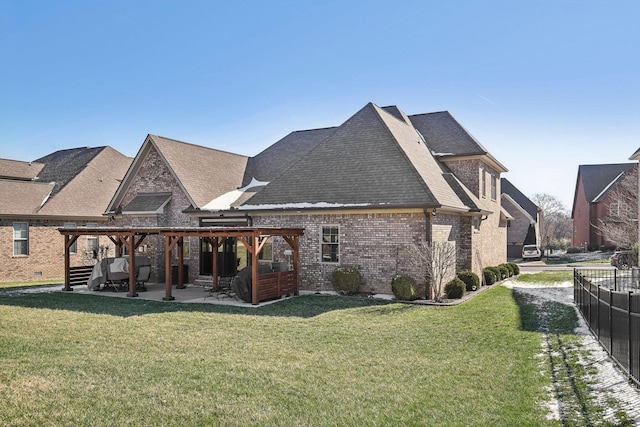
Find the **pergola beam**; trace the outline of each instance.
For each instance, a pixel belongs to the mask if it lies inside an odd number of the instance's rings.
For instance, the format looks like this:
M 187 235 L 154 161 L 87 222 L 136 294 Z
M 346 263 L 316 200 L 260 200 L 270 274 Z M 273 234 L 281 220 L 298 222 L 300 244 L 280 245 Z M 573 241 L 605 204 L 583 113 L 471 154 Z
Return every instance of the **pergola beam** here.
M 135 252 L 147 235 L 162 235 L 165 240 L 165 287 L 166 293 L 162 300 L 173 300 L 172 291 L 171 251 L 178 244 L 178 289 L 184 288 L 183 277 L 184 253 L 184 237 L 198 237 L 210 241 L 212 245 L 214 274 L 213 283 L 214 289 L 217 288 L 217 275 L 219 267 L 217 256 L 219 246 L 228 238 L 235 238 L 243 244 L 251 256 L 252 280 L 252 304 L 258 304 L 258 277 L 259 273 L 258 264 L 259 254 L 269 237 L 282 237 L 293 250 L 293 267 L 297 277 L 299 254 L 299 237 L 304 234 L 304 229 L 298 228 L 252 227 L 147 227 L 143 228 L 121 227 L 89 227 L 85 228 L 58 228 L 59 232 L 65 237 L 65 290 L 71 290 L 70 283 L 70 259 L 69 248 L 80 235 L 101 235 L 108 236 L 118 249 L 126 245 L 129 253 L 129 292 L 126 296 L 133 297 L 138 296 L 135 290 Z

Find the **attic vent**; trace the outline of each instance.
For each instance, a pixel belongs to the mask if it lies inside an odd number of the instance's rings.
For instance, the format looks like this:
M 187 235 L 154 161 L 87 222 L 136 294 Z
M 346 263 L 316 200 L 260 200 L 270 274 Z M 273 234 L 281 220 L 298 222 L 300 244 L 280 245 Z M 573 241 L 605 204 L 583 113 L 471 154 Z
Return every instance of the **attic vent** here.
M 424 137 L 419 130 L 416 129 L 416 133 L 418 134 L 420 140 L 417 142 L 419 143 L 421 142 L 426 145 L 426 142 Z

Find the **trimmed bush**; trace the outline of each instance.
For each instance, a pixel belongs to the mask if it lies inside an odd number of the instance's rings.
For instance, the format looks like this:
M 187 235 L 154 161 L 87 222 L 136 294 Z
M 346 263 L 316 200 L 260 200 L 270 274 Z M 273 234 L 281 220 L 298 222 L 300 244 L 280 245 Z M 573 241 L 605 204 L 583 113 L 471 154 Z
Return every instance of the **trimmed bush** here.
M 345 295 L 353 295 L 358 293 L 362 278 L 361 274 L 357 267 L 347 266 L 339 266 L 332 272 L 331 280 L 334 290 L 340 294 Z
M 485 268 L 484 267 L 483 272 L 485 283 L 488 286 L 494 284 L 497 280 L 497 278 L 495 272 L 490 268 Z
M 466 286 L 466 291 L 472 291 L 477 290 L 480 286 L 480 281 L 478 275 L 471 271 L 463 271 L 458 274 L 458 278 L 464 282 Z
M 420 293 L 420 289 L 416 282 L 412 277 L 403 274 L 394 276 L 392 280 L 391 286 L 394 297 L 399 300 L 403 300 L 410 301 L 418 299 L 421 297 Z
M 507 263 L 511 266 L 515 276 L 520 274 L 520 269 L 518 264 L 514 263 Z
M 577 247 L 574 246 L 566 248 L 566 252 L 568 254 L 572 254 L 584 252 L 584 249 L 581 247 Z
M 499 268 L 494 266 L 490 267 L 486 267 L 492 270 L 496 278 L 496 282 L 501 281 L 502 279 L 502 274 Z
M 457 277 L 446 284 L 444 290 L 446 294 L 448 299 L 458 299 L 462 297 L 465 293 L 466 286 L 464 282 Z
M 514 274 L 512 267 L 507 263 L 502 263 L 504 264 L 500 264 L 500 267 L 502 267 L 506 268 L 508 272 L 508 276 L 506 277 L 512 277 Z
M 501 281 L 509 277 L 509 269 L 503 265 L 500 265 L 496 267 L 500 272 Z

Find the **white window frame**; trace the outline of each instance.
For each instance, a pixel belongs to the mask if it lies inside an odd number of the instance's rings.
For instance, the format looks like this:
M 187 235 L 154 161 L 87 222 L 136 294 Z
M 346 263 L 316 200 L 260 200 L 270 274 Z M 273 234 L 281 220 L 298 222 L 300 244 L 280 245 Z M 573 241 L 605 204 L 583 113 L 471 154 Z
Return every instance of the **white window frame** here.
M 481 169 L 481 192 L 482 198 L 486 198 L 486 173 L 484 169 Z
M 28 256 L 30 248 L 29 239 L 29 226 L 28 222 L 14 222 L 13 225 L 13 237 L 12 235 L 13 256 Z M 16 253 L 16 242 L 26 242 L 26 249 L 24 253 Z M 24 230 L 25 236 L 16 237 L 16 231 L 19 231 L 21 235 Z M 19 230 L 17 230 L 16 226 L 21 226 Z M 24 229 L 22 228 L 23 224 L 25 227 Z
M 91 235 L 86 237 L 86 253 L 92 257 L 94 256 L 97 257 L 99 253 L 100 249 L 99 244 L 99 236 L 95 235 Z M 97 223 L 87 223 L 86 226 L 88 228 L 97 228 Z M 93 252 L 92 247 L 95 247 L 95 252 Z
M 324 264 L 340 264 L 340 234 L 340 226 L 333 224 L 323 224 L 320 228 L 320 244 L 319 250 L 320 262 Z M 329 257 L 334 253 L 331 251 L 325 255 L 325 245 L 328 248 L 332 246 L 336 246 L 338 248 L 335 252 L 336 260 L 329 259 L 331 260 L 326 261 L 326 256 Z M 333 242 L 331 241 L 325 242 L 325 229 L 336 229 L 336 234 L 331 233 L 327 234 L 328 237 L 335 236 L 338 242 Z

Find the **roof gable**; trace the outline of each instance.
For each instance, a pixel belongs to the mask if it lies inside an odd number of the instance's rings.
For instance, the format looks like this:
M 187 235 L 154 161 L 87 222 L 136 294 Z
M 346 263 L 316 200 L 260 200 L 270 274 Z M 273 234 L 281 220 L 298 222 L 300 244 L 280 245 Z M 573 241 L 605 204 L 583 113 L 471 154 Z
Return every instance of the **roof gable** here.
M 506 178 L 501 178 L 501 190 L 503 194 L 509 195 L 512 200 L 529 214 L 534 219 L 538 217 L 538 206 L 534 203 L 527 197 Z
M 621 164 L 606 164 L 584 165 L 579 166 L 577 179 L 582 181 L 585 195 L 588 203 L 598 202 L 597 199 L 602 196 L 603 191 L 610 187 L 613 183 L 623 173 L 631 170 L 638 165 L 635 163 L 625 163 Z M 577 191 L 577 183 L 576 188 Z
M 153 150 L 162 160 L 193 208 L 200 208 L 219 196 L 237 188 L 241 186 L 248 158 L 244 156 L 180 141 L 155 135 L 149 134 L 136 156 L 122 183 L 118 188 L 108 207 L 108 211 L 115 211 L 121 204 L 129 188 L 137 177 L 146 159 Z

